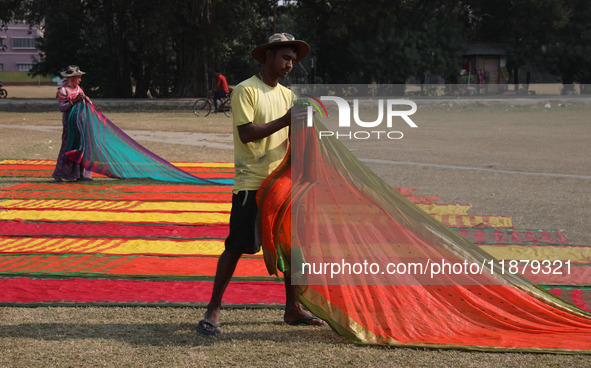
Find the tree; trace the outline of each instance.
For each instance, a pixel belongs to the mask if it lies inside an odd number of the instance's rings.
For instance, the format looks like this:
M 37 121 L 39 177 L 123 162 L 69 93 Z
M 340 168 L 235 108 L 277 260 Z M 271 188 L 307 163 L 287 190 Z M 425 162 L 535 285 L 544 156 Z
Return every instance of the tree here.
M 163 97 L 167 96 L 188 97 L 206 94 L 211 87 L 211 76 L 216 69 L 224 70 L 228 74 L 240 77 L 256 66 L 248 56 L 255 42 L 261 40 L 264 32 L 258 20 L 271 12 L 270 2 L 266 0 L 179 0 L 162 5 L 162 1 L 150 0 L 97 0 L 91 1 L 69 0 L 2 0 L 8 4 L 0 8 L 0 21 L 7 22 L 15 19 L 26 20 L 34 25 L 44 23 L 45 36 L 39 40 L 42 59 L 32 72 L 36 74 L 57 75 L 66 65 L 77 64 L 88 73 L 83 80 L 84 88 L 91 97 Z M 244 54 L 248 60 L 242 60 Z
M 561 5 L 564 10 L 564 20 L 560 22 L 541 49 L 541 55 L 544 61 L 544 65 L 552 72 L 559 74 L 565 87 L 563 93 L 573 93 L 573 82 L 584 84 L 581 89 L 581 93 L 591 93 L 591 44 L 591 25 L 588 20 L 591 16 L 591 4 L 585 0 L 562 0 Z
M 458 68 L 458 61 L 465 46 L 463 32 L 467 24 L 466 9 L 462 2 L 448 1 L 427 2 L 416 0 L 396 1 L 376 0 L 371 2 L 347 0 L 300 0 L 299 5 L 300 31 L 314 46 L 318 60 L 319 75 L 328 83 L 405 83 L 409 77 L 421 76 L 427 71 L 446 76 L 454 74 Z
M 566 20 L 563 0 L 469 0 L 469 4 L 473 17 L 472 39 L 483 41 L 494 41 L 503 43 L 507 51 L 507 66 L 513 73 L 513 80 L 516 86 L 520 83 L 519 69 L 524 66 L 529 70 L 534 67 L 545 67 L 546 62 L 541 54 L 541 50 L 553 36 L 557 28 L 561 28 Z M 529 71 L 526 77 L 526 85 L 529 84 Z

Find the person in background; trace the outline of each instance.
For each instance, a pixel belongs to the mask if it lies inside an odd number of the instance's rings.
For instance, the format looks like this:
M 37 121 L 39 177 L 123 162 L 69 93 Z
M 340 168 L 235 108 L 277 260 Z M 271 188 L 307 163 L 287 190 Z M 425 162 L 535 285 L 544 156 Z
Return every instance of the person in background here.
M 66 155 L 68 138 L 68 119 L 70 111 L 75 104 L 79 102 L 90 102 L 80 86 L 81 76 L 85 74 L 77 65 L 71 65 L 59 74 L 65 79 L 63 86 L 58 89 L 57 96 L 59 109 L 62 113 L 62 123 L 63 127 L 62 136 L 62 144 L 57 159 L 56 167 L 52 175 L 56 182 L 60 182 L 64 180 L 73 181 L 73 180 L 84 181 L 88 181 L 92 180 L 92 172 L 83 168 L 81 164 L 70 160 Z
M 218 71 L 215 72 L 216 81 L 216 85 L 214 89 L 214 102 L 215 112 L 218 113 L 218 101 L 225 97 L 229 94 L 229 89 L 227 81 L 225 76 Z

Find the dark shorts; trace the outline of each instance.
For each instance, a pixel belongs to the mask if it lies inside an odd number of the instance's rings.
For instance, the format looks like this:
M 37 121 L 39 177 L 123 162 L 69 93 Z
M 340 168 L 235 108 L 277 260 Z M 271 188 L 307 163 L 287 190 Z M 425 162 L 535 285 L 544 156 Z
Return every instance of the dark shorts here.
M 258 207 L 256 201 L 256 196 L 257 190 L 251 191 L 242 191 L 232 195 L 232 205 L 230 219 L 230 232 L 225 242 L 225 249 L 237 254 L 254 254 L 260 251 L 261 246 L 258 235 L 258 218 L 257 220 Z

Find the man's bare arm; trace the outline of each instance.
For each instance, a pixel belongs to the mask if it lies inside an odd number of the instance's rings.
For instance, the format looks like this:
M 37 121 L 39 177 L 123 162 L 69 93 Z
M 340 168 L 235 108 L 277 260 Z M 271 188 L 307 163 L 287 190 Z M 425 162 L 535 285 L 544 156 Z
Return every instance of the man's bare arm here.
M 299 106 L 294 106 L 283 116 L 266 124 L 256 124 L 250 123 L 238 126 L 238 133 L 242 143 L 246 143 L 256 141 L 269 136 L 278 131 L 286 127 L 290 127 L 293 119 L 295 121 L 303 120 L 305 116 L 305 111 L 303 107 Z

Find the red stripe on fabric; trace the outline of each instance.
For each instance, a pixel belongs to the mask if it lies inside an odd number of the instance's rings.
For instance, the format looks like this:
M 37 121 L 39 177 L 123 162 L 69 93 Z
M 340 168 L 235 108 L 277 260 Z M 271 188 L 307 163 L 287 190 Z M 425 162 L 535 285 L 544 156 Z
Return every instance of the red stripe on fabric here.
M 202 178 L 215 179 L 222 178 L 226 179 L 235 177 L 233 172 L 229 173 L 219 172 L 216 173 L 212 172 L 203 172 L 192 170 L 185 170 L 188 172 L 192 174 L 198 174 L 198 176 Z
M 214 282 L 208 281 L 161 281 L 127 280 L 99 280 L 75 278 L 62 280 L 46 279 L 40 280 L 24 278 L 0 279 L 0 303 L 51 303 L 62 302 L 80 303 L 137 302 L 141 304 L 160 303 L 190 303 L 203 304 L 209 302 Z M 222 301 L 227 304 L 239 305 L 244 304 L 285 304 L 285 290 L 282 282 L 233 282 L 228 285 Z
M 585 290 L 581 290 L 581 298 L 584 304 L 586 305 L 587 309 L 585 310 L 590 311 L 591 311 L 591 289 L 583 289 Z
M 2 168 L 0 171 L 0 176 L 23 177 L 50 177 L 52 172 L 54 168 L 50 170 L 46 170 L 40 169 L 32 166 L 30 170 L 22 170 L 6 169 Z M 234 178 L 234 172 L 229 173 L 221 172 L 202 172 L 194 170 L 187 171 L 192 174 L 198 174 L 199 177 L 212 179 L 213 178 Z M 104 174 L 95 173 L 97 177 L 104 177 Z
M 548 289 L 548 291 L 552 293 L 558 297 L 562 298 L 561 295 L 561 293 L 562 289 L 558 288 L 551 288 L 553 289 Z
M 475 230 L 473 234 L 475 243 L 476 242 L 485 242 L 486 240 L 486 233 L 483 231 Z
M 541 233 L 540 231 L 540 236 L 542 240 L 542 241 L 546 242 L 550 242 L 552 241 L 550 235 L 548 231 L 542 231 Z
M 563 233 L 563 231 L 559 230 L 556 233 L 556 234 L 561 242 L 566 243 L 568 243 L 568 240 L 562 235 Z
M 116 256 L 94 255 L 70 255 L 66 256 L 46 255 L 4 255 L 5 259 L 12 262 L 0 268 L 5 274 L 19 274 L 26 270 L 29 274 L 52 275 L 69 275 L 73 274 L 98 276 L 103 275 L 154 277 L 201 276 L 215 277 L 218 257 L 179 256 L 175 257 L 157 256 Z M 234 277 L 270 277 L 262 258 L 243 258 L 239 261 L 234 273 Z
M 527 242 L 533 242 L 538 241 L 536 237 L 534 235 L 532 231 L 526 231 L 524 235 Z
M 572 289 L 570 293 L 572 302 L 578 307 L 584 310 L 590 311 L 589 310 L 589 306 L 587 306 L 583 299 L 582 294 L 583 294 L 583 290 L 579 289 Z
M 106 226 L 102 224 L 84 223 L 63 223 L 57 222 L 37 223 L 33 223 L 13 221 L 0 221 L 0 234 L 8 236 L 56 236 L 91 237 L 134 238 L 176 238 L 195 239 L 210 238 L 219 239 L 227 237 L 230 228 L 226 225 L 198 226 L 154 225 L 126 224 L 110 224 Z
M 587 264 L 574 266 L 571 264 L 570 268 L 566 266 L 558 267 L 559 266 L 549 268 L 550 274 L 544 274 L 541 270 L 537 270 L 530 266 L 525 269 L 525 272 L 521 272 L 524 268 L 524 264 L 520 264 L 519 269 L 521 274 L 535 284 L 542 285 L 572 285 L 591 286 L 591 267 Z M 510 272 L 507 266 L 504 270 Z
M 190 226 L 195 226 L 211 224 L 214 225 L 222 225 L 227 224 L 227 220 L 215 222 L 187 222 L 179 221 L 173 217 L 171 221 L 165 221 L 161 219 L 151 221 L 147 221 L 135 222 L 137 224 L 151 225 L 152 224 L 170 224 L 174 225 L 178 224 Z M 101 223 L 109 225 L 112 223 L 119 223 L 124 222 L 113 217 L 112 221 L 108 220 L 100 221 Z M 43 215 L 48 211 L 42 210 L 28 210 L 27 213 L 38 212 Z M 36 221 L 50 222 L 53 220 L 48 217 L 44 217 Z M 25 219 L 17 218 L 16 221 L 30 221 L 30 219 L 26 218 Z M 98 212 L 110 212 L 117 213 L 117 211 L 95 211 Z M 84 211 L 79 211 L 73 210 L 70 212 L 86 212 Z M 77 221 L 74 219 L 69 219 L 65 221 Z M 146 213 L 151 213 L 156 211 L 149 211 Z
M 218 260 L 216 257 L 160 257 L 138 256 L 121 265 L 113 267 L 113 268 L 104 272 L 105 274 L 126 275 L 183 276 L 215 276 Z M 235 277 L 269 277 L 264 261 L 260 259 L 243 258 L 239 261 L 234 274 Z
M 34 266 L 32 265 L 26 270 L 30 273 L 56 273 L 64 270 L 68 268 L 74 267 L 82 263 L 92 260 L 92 256 L 82 255 L 74 255 L 72 256 L 40 256 L 39 263 Z M 43 262 L 45 258 L 48 262 Z
M 16 257 L 12 257 L 0 258 L 0 271 L 8 270 L 9 269 L 14 266 L 18 264 L 19 260 L 23 260 L 25 256 L 18 256 Z
M 394 188 L 396 191 L 405 196 L 412 196 L 414 190 L 418 190 L 418 188 L 406 187 L 397 187 L 399 188 Z
M 232 193 L 232 187 L 226 186 L 192 186 L 180 185 L 174 186 L 170 185 L 164 186 L 158 186 L 154 185 L 150 186 L 146 185 L 138 185 L 131 187 L 123 188 L 119 189 L 122 191 L 135 192 L 158 192 L 165 191 L 171 193 L 183 192 L 194 193 L 213 193 L 211 192 Z
M 71 273 L 88 273 L 92 274 L 99 273 L 105 273 L 114 268 L 122 265 L 132 260 L 136 258 L 134 258 L 127 256 L 119 256 L 115 257 L 103 257 L 103 259 L 98 259 L 89 264 L 86 264 L 68 271 Z
M 558 230 L 547 231 L 533 230 L 524 230 L 508 228 L 495 228 L 492 232 L 489 230 L 474 230 L 466 229 L 468 238 L 476 235 L 470 235 L 472 231 L 481 231 L 486 236 L 492 234 L 493 239 L 489 240 L 483 240 L 483 242 L 510 243 L 508 244 L 520 244 L 525 242 L 532 243 L 563 244 L 571 244 L 562 235 L 562 231 Z M 526 236 L 530 241 L 525 241 L 526 233 L 530 234 Z
M 85 191 L 108 191 L 131 192 L 170 192 L 209 193 L 213 192 L 232 193 L 232 187 L 225 186 L 173 185 L 89 185 L 85 185 L 72 183 L 62 184 L 36 183 L 24 183 L 7 188 L 0 188 L 0 191 L 13 190 L 63 190 L 66 184 L 68 190 Z
M 230 214 L 230 210 L 200 210 L 196 211 L 190 210 L 170 210 L 158 209 L 134 210 L 132 209 L 139 207 L 139 204 L 128 206 L 123 206 L 123 208 L 119 208 L 107 205 L 101 206 L 90 206 L 90 200 L 88 206 L 78 207 L 68 206 L 68 204 L 59 204 L 57 205 L 53 204 L 45 206 L 42 204 L 34 207 L 26 205 L 23 208 L 17 205 L 11 206 L 9 210 L 17 211 L 30 211 L 31 213 L 49 211 L 89 212 L 87 211 L 98 212 L 123 213 L 128 213 L 139 214 L 143 213 L 168 214 L 183 214 L 187 213 L 198 214 Z
M 53 170 L 55 169 L 55 165 L 38 165 L 16 164 L 4 164 L 0 167 L 3 169 L 16 170 L 25 170 L 25 171 L 29 170 L 33 171 L 40 170 Z
M 466 238 L 468 235 L 468 231 L 467 233 L 466 229 L 458 229 L 457 231 L 460 236 L 461 234 L 461 236 Z
M 51 175 L 51 171 L 39 171 L 33 170 L 29 171 L 7 170 L 0 170 L 0 176 L 5 177 L 48 177 Z
M 46 257 L 38 255 L 37 256 L 33 256 L 17 256 L 13 258 L 13 262 L 9 262 L 11 257 L 6 257 L 8 262 L 4 262 L 3 261 L 4 265 L 0 266 L 0 270 L 5 273 L 9 273 L 15 274 L 22 273 L 22 271 L 28 270 L 32 268 L 39 267 L 45 264 L 52 262 L 56 257 Z
M 155 201 L 185 201 L 215 203 L 227 203 L 231 201 L 231 194 L 219 193 L 175 193 L 173 194 L 164 192 L 156 193 L 132 193 L 110 192 L 74 192 L 67 189 L 62 191 L 8 191 L 0 192 L 0 198 L 13 199 L 74 199 L 97 200 L 132 200 Z
M 9 163 L 4 161 L 0 161 L 0 165 L 13 165 L 17 164 L 28 165 L 37 165 L 40 163 L 55 166 L 57 160 L 45 159 L 8 159 L 8 161 L 13 161 L 13 163 Z M 182 161 L 180 162 L 175 162 L 178 167 L 192 166 L 195 162 Z M 213 164 L 226 165 L 228 162 L 205 162 L 208 164 Z M 103 120 L 105 118 L 103 114 L 99 112 L 99 114 L 103 116 Z M 224 166 L 219 166 L 222 167 Z
M 505 232 L 504 232 L 500 230 L 495 230 L 494 232 L 494 236 L 495 242 L 504 242 L 504 238 Z

